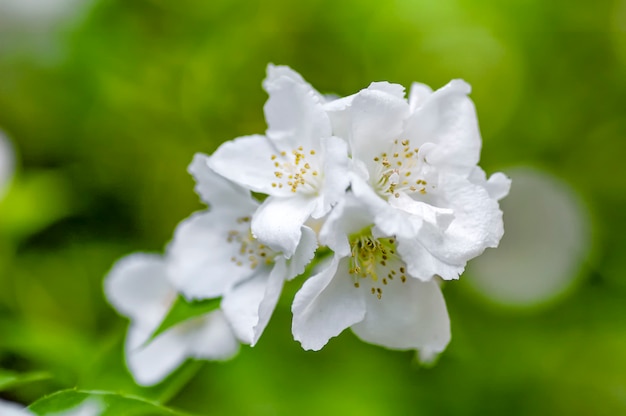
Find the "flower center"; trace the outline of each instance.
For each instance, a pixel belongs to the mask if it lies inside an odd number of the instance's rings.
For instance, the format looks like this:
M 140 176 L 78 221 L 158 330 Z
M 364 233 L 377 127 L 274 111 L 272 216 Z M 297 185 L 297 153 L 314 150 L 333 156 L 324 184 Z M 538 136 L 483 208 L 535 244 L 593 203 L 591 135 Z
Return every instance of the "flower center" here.
M 238 266 L 246 266 L 255 269 L 260 265 L 271 265 L 274 261 L 275 254 L 270 248 L 265 245 L 260 243 L 252 234 L 250 228 L 251 217 L 241 217 L 237 219 L 237 229 L 229 230 L 226 241 L 230 244 L 234 244 L 239 246 L 236 255 L 232 256 L 230 260 Z
M 273 188 L 288 188 L 293 192 L 316 193 L 319 187 L 320 177 L 320 173 L 313 168 L 319 165 L 317 155 L 315 150 L 307 151 L 301 146 L 289 153 L 283 150 L 279 155 L 274 154 L 270 157 L 274 164 L 276 181 L 271 184 Z
M 372 177 L 375 182 L 373 184 L 378 194 L 385 198 L 392 196 L 396 197 L 400 197 L 399 190 L 408 194 L 419 193 L 425 196 L 427 183 L 424 179 L 422 172 L 422 167 L 425 160 L 418 158 L 419 148 L 411 148 L 410 140 L 406 139 L 401 141 L 396 138 L 389 152 L 384 152 L 373 158 L 375 165 L 375 171 Z
M 371 229 L 368 228 L 350 238 L 351 254 L 349 265 L 349 272 L 353 279 L 355 288 L 361 287 L 361 283 L 371 283 L 371 294 L 376 296 L 378 299 L 382 299 L 383 286 L 390 284 L 395 279 L 399 280 L 403 283 L 407 280 L 406 273 L 405 264 L 396 253 L 396 243 L 394 238 L 375 238 L 371 233 Z

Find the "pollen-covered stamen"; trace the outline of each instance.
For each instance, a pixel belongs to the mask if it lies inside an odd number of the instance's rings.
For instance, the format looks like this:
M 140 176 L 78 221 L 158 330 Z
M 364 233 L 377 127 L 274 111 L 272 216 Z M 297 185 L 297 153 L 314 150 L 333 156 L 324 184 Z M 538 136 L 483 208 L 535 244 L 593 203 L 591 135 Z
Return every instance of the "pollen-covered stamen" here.
M 271 249 L 254 238 L 250 230 L 251 217 L 241 217 L 236 220 L 237 225 L 236 229 L 230 230 L 227 235 L 226 242 L 238 246 L 236 254 L 232 256 L 230 260 L 238 266 L 245 266 L 255 270 L 260 265 L 269 265 L 273 263 L 275 254 Z
M 375 182 L 374 186 L 380 195 L 386 198 L 392 196 L 399 197 L 399 191 L 411 194 L 414 193 L 426 194 L 426 190 L 427 182 L 423 179 L 422 168 L 424 160 L 419 157 L 419 148 L 411 148 L 410 139 L 401 140 L 395 139 L 388 153 L 384 152 L 373 158 L 376 168 L 373 177 Z
M 316 193 L 320 184 L 321 175 L 319 169 L 319 157 L 315 150 L 306 150 L 301 146 L 290 152 L 284 151 L 271 156 L 275 169 L 274 173 L 276 180 L 271 184 L 273 188 L 281 189 L 285 188 L 289 189 L 293 192 Z
M 384 286 L 390 284 L 395 280 L 404 283 L 406 280 L 405 264 L 396 253 L 396 243 L 394 238 L 378 238 L 372 237 L 371 230 L 367 229 L 364 231 L 354 236 L 350 239 L 351 255 L 349 262 L 349 272 L 353 279 L 355 288 L 360 288 L 362 284 L 371 283 L 370 293 L 381 300 Z

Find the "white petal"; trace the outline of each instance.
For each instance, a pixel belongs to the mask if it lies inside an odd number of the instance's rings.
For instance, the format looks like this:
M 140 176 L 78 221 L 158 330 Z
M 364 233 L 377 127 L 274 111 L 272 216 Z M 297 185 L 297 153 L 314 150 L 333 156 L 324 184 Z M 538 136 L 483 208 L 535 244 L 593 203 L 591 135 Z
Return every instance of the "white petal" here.
M 180 366 L 187 356 L 185 343 L 181 341 L 174 328 L 162 334 L 148 344 L 144 346 L 144 342 L 148 339 L 154 328 L 136 325 L 131 325 L 128 331 L 126 342 L 126 359 L 129 370 L 138 384 L 145 386 L 149 386 L 159 383 L 173 371 Z
M 481 140 L 475 109 L 473 103 L 467 96 L 471 89 L 468 84 L 461 80 L 453 80 L 447 85 L 431 94 L 422 105 L 417 108 L 407 121 L 404 137 L 411 140 L 412 145 L 420 146 L 425 143 L 431 142 L 437 145 L 426 155 L 428 163 L 441 167 L 445 167 L 461 174 L 468 174 L 478 162 L 480 154 Z
M 423 104 L 432 93 L 432 89 L 427 85 L 415 82 L 414 82 L 411 87 L 408 100 L 411 113 L 412 113 Z
M 450 341 L 450 323 L 444 299 L 436 281 L 424 282 L 408 278 L 405 284 L 395 281 L 384 287 L 381 300 L 374 296 L 366 296 L 367 312 L 363 321 L 351 327 L 357 336 L 366 342 L 394 349 L 424 349 L 430 352 L 442 352 Z
M 386 81 L 381 82 L 373 82 L 368 86 L 367 90 L 374 91 L 379 91 L 384 92 L 395 97 L 403 100 L 405 95 L 405 89 L 403 85 L 390 83 Z
M 365 304 L 362 289 L 355 288 L 352 278 L 348 273 L 348 260 L 335 257 L 326 269 L 308 279 L 296 295 L 292 306 L 293 318 L 292 330 L 295 340 L 300 341 L 304 349 L 311 350 L 319 350 L 327 343 L 330 338 L 338 335 L 346 328 L 362 320 L 365 314 Z
M 176 327 L 187 346 L 187 350 L 190 356 L 198 359 L 219 360 L 226 360 L 231 358 L 236 355 L 239 349 L 239 343 L 233 331 L 221 310 L 217 310 L 210 313 L 184 322 Z
M 228 242 L 229 232 L 233 230 L 244 233 L 248 232 L 244 223 L 243 229 L 237 222 L 237 212 L 229 212 L 222 210 L 196 212 L 187 219 L 181 222 L 176 229 L 173 241 L 168 247 L 168 274 L 173 286 L 190 299 L 204 299 L 220 296 L 237 283 L 251 276 L 253 271 L 247 264 L 239 265 L 231 259 L 239 257 L 240 244 Z
M 302 233 L 300 241 L 294 254 L 288 262 L 287 265 L 287 279 L 290 280 L 304 272 L 306 266 L 313 260 L 318 245 L 316 233 L 311 228 L 304 226 L 302 229 Z
M 485 188 L 459 176 L 449 175 L 442 177 L 439 186 L 442 197 L 434 202 L 437 204 L 450 207 L 454 213 L 454 219 L 447 228 L 430 222 L 423 222 L 415 239 L 408 235 L 398 235 L 399 249 L 413 276 L 423 280 L 429 279 L 434 272 L 446 280 L 458 278 L 467 261 L 479 255 L 488 247 L 496 247 L 503 233 L 502 214 L 496 201 L 492 199 Z
M 396 139 L 400 137 L 403 130 L 404 121 L 409 114 L 409 107 L 405 100 L 379 90 L 363 90 L 357 94 L 352 103 L 351 110 L 352 124 L 351 147 L 353 158 L 363 161 L 367 164 L 374 163 L 372 159 L 381 153 L 387 151 L 388 146 Z
M 457 279 L 464 270 L 465 261 L 460 261 L 460 264 L 449 263 L 431 254 L 417 238 L 409 238 L 397 237 L 398 244 L 397 249 L 398 253 L 407 265 L 407 271 L 409 275 L 423 281 L 428 281 L 437 275 L 446 280 L 450 280 Z
M 224 296 L 221 306 L 236 335 L 243 343 L 255 345 L 265 328 L 274 310 L 280 295 L 286 276 L 286 265 L 284 259 L 278 258 L 273 269 L 259 273 L 251 279 L 240 284 Z
M 326 102 L 323 107 L 331 120 L 332 130 L 333 134 L 346 140 L 352 143 L 352 133 L 353 117 L 351 107 L 354 99 L 362 92 Z M 374 82 L 365 90 L 376 91 L 395 97 L 400 100 L 404 101 L 404 86 L 385 82 Z
M 291 194 L 290 189 L 286 188 L 271 187 L 276 181 L 274 161 L 271 156 L 276 156 L 279 152 L 265 136 L 255 135 L 239 138 L 223 143 L 208 160 L 209 167 L 220 175 L 245 187 L 254 191 L 272 195 L 281 195 L 286 196 Z
M 509 192 L 511 184 L 511 180 L 507 176 L 500 172 L 494 174 L 487 180 L 485 172 L 480 167 L 476 166 L 470 173 L 469 180 L 475 184 L 484 187 L 487 191 L 492 199 L 499 200 L 505 197 Z
M 502 212 L 499 208 L 497 201 L 491 198 L 486 189 L 458 176 L 446 176 L 441 178 L 439 185 L 441 189 L 445 191 L 447 202 L 454 212 L 455 218 L 444 232 L 436 227 L 421 227 L 419 238 L 425 248 L 438 258 L 448 263 L 459 264 L 479 255 L 488 247 L 496 247 L 504 232 L 502 218 Z
M 490 176 L 486 184 L 485 185 L 490 197 L 496 200 L 499 200 L 507 196 L 510 190 L 511 184 L 511 179 L 502 173 L 498 172 Z
M 345 198 L 336 205 L 329 215 L 320 231 L 320 242 L 327 246 L 337 254 L 342 257 L 350 255 L 349 235 L 359 232 L 365 228 L 371 226 L 373 222 L 373 217 L 368 211 L 362 202 L 358 199 L 350 192 Z
M 506 230 L 497 250 L 487 250 L 483 255 L 469 263 L 467 278 L 482 294 L 499 303 L 516 306 L 530 306 L 553 299 L 567 291 L 577 279 L 581 266 L 587 261 L 591 244 L 589 213 L 577 194 L 568 184 L 547 173 L 528 168 L 518 168 L 508 172 L 514 180 L 510 195 L 501 202 Z
M 219 360 L 229 359 L 237 353 L 239 346 L 233 332 L 221 311 L 217 310 L 208 314 L 188 320 L 173 327 L 146 344 L 144 343 L 155 329 L 145 326 L 131 325 L 128 332 L 126 343 L 126 358 L 129 369 L 138 384 L 146 386 L 153 385 L 161 381 L 177 368 L 188 358 Z
M 268 197 L 257 211 L 253 217 L 251 227 L 253 235 L 264 243 L 270 246 L 273 250 L 283 252 L 286 258 L 291 258 L 296 249 L 301 237 L 301 227 L 308 218 L 317 205 L 317 199 L 311 198 L 297 194 L 293 194 L 292 198 Z
M 307 148 L 319 149 L 319 138 L 331 136 L 331 130 L 330 121 L 322 106 L 324 98 L 318 93 L 296 73 L 288 68 L 268 66 L 268 76 L 263 84 L 270 97 L 264 107 L 265 114 L 268 125 L 267 136 L 277 142 L 294 149 L 301 145 Z
M 351 188 L 354 194 L 363 205 L 371 214 L 373 221 L 383 234 L 388 236 L 393 235 L 414 237 L 420 231 L 425 217 L 418 215 L 414 215 L 392 205 L 380 197 L 362 178 L 352 175 Z M 440 219 L 443 223 L 447 222 L 446 218 L 447 212 L 433 207 L 433 209 L 427 211 L 432 211 L 432 217 Z
M 327 114 L 330 120 L 333 134 L 338 137 L 340 137 L 350 142 L 352 133 L 352 116 L 349 109 L 356 94 L 338 99 L 326 103 L 323 107 Z
M 258 204 L 251 198 L 250 191 L 228 180 L 214 172 L 209 166 L 209 162 L 210 158 L 206 155 L 200 153 L 196 153 L 191 164 L 189 165 L 188 170 L 193 176 L 196 182 L 195 191 L 201 197 L 202 201 L 209 205 L 214 209 L 222 209 L 248 211 L 254 211 Z
M 389 202 L 391 206 L 400 211 L 399 217 L 403 218 L 398 229 L 391 231 L 378 226 L 389 235 L 403 236 L 408 237 L 415 237 L 424 222 L 432 225 L 443 231 L 447 228 L 454 219 L 453 210 L 446 208 L 437 207 L 421 201 L 417 201 L 400 191 L 397 197 L 390 198 Z
M 310 89 L 313 94 L 322 102 L 326 101 L 325 97 L 314 89 L 309 83 L 307 83 L 301 75 L 288 66 L 284 65 L 274 65 L 270 63 L 267 67 L 267 76 L 264 82 L 270 89 L 275 86 L 271 85 L 275 80 L 279 80 L 280 78 L 285 77 L 292 79 L 294 83 L 301 84 L 306 84 Z M 266 88 L 265 84 L 263 88 Z
M 344 195 L 350 183 L 349 176 L 349 163 L 347 143 L 343 140 L 337 137 L 330 137 L 322 140 L 322 144 L 324 155 L 324 169 L 323 167 L 324 182 L 321 191 L 321 195 L 320 202 L 311 215 L 315 218 L 320 218 L 328 213 L 333 205 L 335 205 Z
M 393 213 L 397 210 L 389 205 L 387 201 L 381 198 L 366 181 L 363 177 L 355 173 L 350 174 L 351 189 L 353 194 L 373 216 L 380 216 L 382 220 L 389 214 L 393 215 Z
M 176 296 L 175 290 L 167 280 L 165 260 L 160 256 L 155 254 L 135 253 L 118 260 L 106 277 L 104 283 L 104 292 L 109 302 L 122 314 L 145 325 L 157 325 L 163 318 L 167 312 L 169 306 Z

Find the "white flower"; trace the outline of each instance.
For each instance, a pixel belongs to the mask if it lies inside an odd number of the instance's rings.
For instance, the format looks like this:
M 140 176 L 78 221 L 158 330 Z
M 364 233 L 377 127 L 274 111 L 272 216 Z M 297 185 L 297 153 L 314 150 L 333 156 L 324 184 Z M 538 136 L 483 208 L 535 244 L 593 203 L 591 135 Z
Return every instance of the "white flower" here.
M 315 233 L 309 227 L 301 226 L 301 236 L 290 259 L 254 238 L 251 231 L 251 219 L 260 205 L 251 196 L 249 191 L 219 176 L 209 168 L 211 158 L 198 153 L 189 168 L 197 182 L 196 190 L 203 200 L 212 208 L 208 211 L 198 212 L 180 224 L 175 233 L 174 242 L 169 246 L 171 276 L 177 289 L 189 299 L 203 299 L 223 296 L 221 307 L 241 342 L 253 345 L 257 342 L 268 322 L 279 298 L 284 282 L 302 273 L 314 255 L 317 245 Z
M 323 107 L 324 98 L 296 73 L 287 67 L 277 67 L 270 65 L 264 87 L 270 96 L 264 108 L 268 126 L 266 136 L 254 136 L 242 137 L 223 144 L 213 155 L 210 162 L 211 168 L 221 175 L 253 191 L 269 195 L 252 218 L 251 228 L 253 235 L 274 249 L 283 252 L 288 259 L 292 256 L 300 240 L 302 226 L 309 217 L 320 218 L 327 214 L 335 203 L 342 198 L 348 185 L 348 168 L 347 145 L 343 140 L 333 136 L 330 119 Z
M 167 330 L 148 343 L 151 336 L 158 327 L 166 315 L 177 295 L 168 275 L 167 258 L 157 255 L 136 253 L 123 258 L 116 263 L 105 280 L 105 293 L 110 303 L 123 315 L 129 318 L 131 322 L 126 339 L 125 352 L 127 364 L 136 381 L 142 385 L 152 385 L 157 383 L 178 367 L 188 357 L 216 360 L 228 359 L 237 353 L 239 345 L 232 330 L 220 310 L 185 321 Z
M 455 80 L 434 93 L 426 85 L 414 84 L 408 101 L 404 98 L 404 87 L 387 83 L 374 83 L 357 94 L 326 104 L 325 109 L 332 119 L 335 132 L 349 140 L 353 166 L 351 186 L 355 196 L 366 205 L 374 217 L 374 223 L 384 234 L 396 236 L 399 251 L 407 265 L 409 274 L 424 281 L 430 280 L 435 274 L 447 280 L 458 278 L 468 260 L 481 254 L 486 247 L 496 247 L 503 233 L 502 216 L 497 201 L 507 194 L 510 182 L 503 174 L 495 174 L 487 181 L 483 172 L 477 165 L 481 143 L 474 107 L 467 95 L 470 91 L 470 86 L 460 80 Z
M 395 238 L 381 234 L 379 229 L 371 226 L 372 218 L 359 200 L 348 195 L 330 214 L 320 233 L 320 241 L 328 245 L 336 254 L 327 267 L 307 280 L 294 299 L 293 308 L 293 335 L 305 349 L 320 350 L 330 338 L 339 334 L 348 326 L 360 338 L 367 342 L 394 349 L 416 349 L 422 357 L 429 358 L 444 350 L 450 339 L 450 325 L 444 299 L 436 280 L 424 281 L 413 278 L 405 262 L 399 255 Z

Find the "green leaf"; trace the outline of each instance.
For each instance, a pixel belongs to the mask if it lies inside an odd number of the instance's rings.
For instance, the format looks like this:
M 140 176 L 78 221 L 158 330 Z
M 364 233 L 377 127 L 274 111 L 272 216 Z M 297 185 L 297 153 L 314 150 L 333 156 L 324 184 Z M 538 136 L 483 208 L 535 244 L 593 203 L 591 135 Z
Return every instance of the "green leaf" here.
M 159 326 L 150 337 L 149 341 L 152 340 L 174 326 L 189 319 L 206 314 L 219 308 L 221 299 L 219 298 L 195 301 L 188 301 L 181 294 L 174 302 L 168 313 Z
M 44 397 L 32 404 L 27 408 L 36 415 L 43 416 L 71 410 L 76 410 L 83 406 L 96 408 L 100 410 L 99 416 L 141 416 L 145 415 L 156 416 L 164 415 L 169 416 L 191 416 L 190 414 L 171 409 L 154 402 L 135 396 L 129 396 L 110 392 L 96 391 L 82 391 L 81 390 L 68 390 L 60 391 Z
M 51 378 L 50 374 L 43 372 L 39 372 L 19 373 L 2 369 L 0 369 L 0 391 L 6 390 L 20 385 Z

